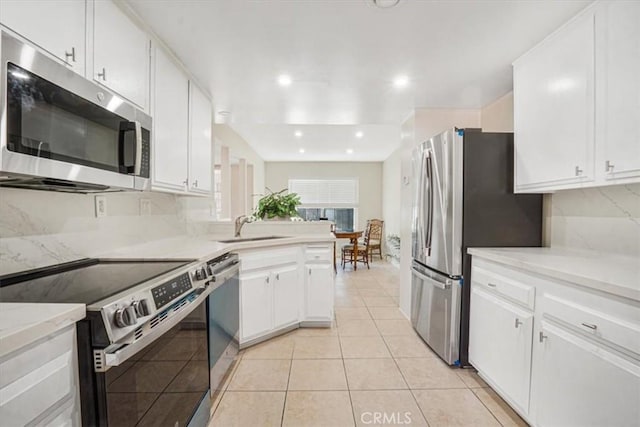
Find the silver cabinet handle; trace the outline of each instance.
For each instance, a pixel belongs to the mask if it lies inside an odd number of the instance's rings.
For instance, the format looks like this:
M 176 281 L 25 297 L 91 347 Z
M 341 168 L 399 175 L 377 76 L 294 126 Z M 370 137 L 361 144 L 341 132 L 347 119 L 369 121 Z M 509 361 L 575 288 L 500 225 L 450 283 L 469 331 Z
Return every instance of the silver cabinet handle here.
M 492 283 L 491 284 L 490 282 L 486 285 L 493 288 L 496 288 L 497 286 L 496 284 Z
M 268 275 L 266 278 L 266 283 L 269 284 L 270 282 L 270 278 Z
M 608 159 L 605 163 L 605 172 L 612 172 L 614 168 L 614 164 L 610 161 Z
M 515 328 L 517 328 L 524 323 L 519 319 L 517 317 L 515 320 Z
M 310 268 L 308 271 L 308 275 L 311 275 L 312 270 Z
M 102 71 L 102 72 L 97 74 L 97 75 L 100 79 L 101 77 L 103 81 L 106 81 L 106 70 L 103 66 Z
M 187 186 L 188 186 L 189 180 L 187 177 L 183 182 L 184 185 Z
M 539 342 L 541 343 L 546 339 L 548 338 L 541 330 L 539 333 Z
M 280 280 L 279 275 L 279 273 L 277 273 L 276 276 L 276 280 Z
M 583 172 L 583 170 L 578 166 L 576 166 L 575 169 L 575 176 L 581 176 Z
M 197 188 L 198 186 L 198 180 L 195 180 L 193 184 L 193 186 Z
M 584 323 L 584 321 L 581 325 L 592 330 L 596 330 L 597 329 L 597 325 L 596 324 Z
M 65 55 L 67 62 L 76 62 L 75 47 L 72 47 L 71 52 L 69 52 L 65 51 Z

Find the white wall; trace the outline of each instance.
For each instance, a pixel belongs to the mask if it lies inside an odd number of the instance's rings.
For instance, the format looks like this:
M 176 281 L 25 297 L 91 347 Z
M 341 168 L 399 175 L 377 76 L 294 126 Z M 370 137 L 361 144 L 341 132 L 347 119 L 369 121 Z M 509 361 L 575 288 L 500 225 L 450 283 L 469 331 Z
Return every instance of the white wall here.
M 256 193 L 261 193 L 265 186 L 265 165 L 264 161 L 253 149 L 244 138 L 228 125 L 224 124 L 214 124 L 213 129 L 214 139 L 229 148 L 231 156 L 245 159 L 247 164 L 253 165 L 253 188 Z M 258 196 L 253 196 L 253 207 L 256 203 L 259 198 Z
M 513 96 L 513 92 L 510 92 L 482 108 L 481 113 L 481 123 L 483 131 L 488 132 L 513 132 L 514 126 L 513 107 L 514 109 Z
M 382 162 L 265 162 L 265 185 L 273 191 L 278 191 L 288 187 L 288 179 L 326 179 L 359 178 L 359 200 L 358 215 L 356 227 L 362 230 L 366 224 L 367 219 L 382 218 L 382 201 L 383 197 Z M 256 188 L 256 192 L 264 192 L 264 186 Z

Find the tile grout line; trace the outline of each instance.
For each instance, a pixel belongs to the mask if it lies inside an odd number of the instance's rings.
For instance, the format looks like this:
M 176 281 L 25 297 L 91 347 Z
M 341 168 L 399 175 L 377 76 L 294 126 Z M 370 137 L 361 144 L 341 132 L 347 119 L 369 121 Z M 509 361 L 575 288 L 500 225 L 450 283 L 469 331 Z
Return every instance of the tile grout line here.
M 280 422 L 281 427 L 284 425 L 284 419 L 286 407 L 287 400 L 289 392 L 289 387 L 293 365 L 295 349 L 296 345 L 296 340 L 292 339 L 293 346 L 292 346 L 290 358 L 290 364 L 286 387 L 285 392 L 285 396 L 282 408 L 281 419 L 281 424 Z

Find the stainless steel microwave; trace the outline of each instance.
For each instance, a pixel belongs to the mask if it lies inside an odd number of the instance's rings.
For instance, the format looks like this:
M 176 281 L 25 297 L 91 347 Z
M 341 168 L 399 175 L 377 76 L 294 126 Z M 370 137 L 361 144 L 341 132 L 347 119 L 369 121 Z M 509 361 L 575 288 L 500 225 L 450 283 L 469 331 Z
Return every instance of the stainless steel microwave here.
M 0 185 L 67 191 L 104 191 L 112 189 L 144 190 L 148 188 L 150 172 L 151 117 L 110 92 L 36 50 L 31 46 L 3 32 L 1 36 L 0 135 Z

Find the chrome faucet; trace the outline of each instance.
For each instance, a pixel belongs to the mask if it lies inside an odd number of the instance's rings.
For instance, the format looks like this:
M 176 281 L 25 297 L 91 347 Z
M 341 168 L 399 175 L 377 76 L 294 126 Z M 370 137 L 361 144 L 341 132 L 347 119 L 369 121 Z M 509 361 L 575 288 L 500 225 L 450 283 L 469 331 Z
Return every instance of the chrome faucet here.
M 237 238 L 241 236 L 241 232 L 242 228 L 246 223 L 251 222 L 250 218 L 245 215 L 239 215 L 235 220 L 235 235 L 233 235 Z

